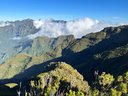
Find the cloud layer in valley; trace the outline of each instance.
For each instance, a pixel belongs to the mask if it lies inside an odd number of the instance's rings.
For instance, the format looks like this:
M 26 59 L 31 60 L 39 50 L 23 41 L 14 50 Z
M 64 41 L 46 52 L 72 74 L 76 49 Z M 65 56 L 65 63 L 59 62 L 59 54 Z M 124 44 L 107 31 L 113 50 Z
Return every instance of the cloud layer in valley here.
M 75 36 L 77 38 L 83 37 L 82 36 L 87 34 L 91 32 L 96 32 L 101 30 L 105 27 L 116 26 L 127 24 L 128 24 L 128 23 L 113 23 L 101 21 L 89 18 L 84 18 L 82 19 L 78 19 L 70 21 L 58 21 L 50 19 L 48 20 L 37 20 L 33 21 L 33 24 L 37 29 L 40 28 L 40 32 L 39 30 L 37 33 L 29 35 L 28 37 L 31 39 L 35 38 L 39 36 L 58 37 L 56 36 L 65 35 L 71 35 L 71 34 Z
M 0 21 L 0 27 L 4 27 L 10 25 L 10 24 L 11 23 L 7 22 Z

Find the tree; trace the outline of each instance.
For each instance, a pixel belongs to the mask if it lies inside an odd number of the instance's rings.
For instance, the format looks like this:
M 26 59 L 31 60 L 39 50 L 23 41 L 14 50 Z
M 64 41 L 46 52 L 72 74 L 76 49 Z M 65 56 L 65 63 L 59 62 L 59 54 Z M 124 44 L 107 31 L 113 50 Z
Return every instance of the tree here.
M 108 74 L 107 75 L 104 71 L 98 78 L 99 85 L 104 86 L 102 87 L 107 86 L 109 86 L 113 83 L 114 79 L 114 77 L 112 75 Z
M 99 90 L 95 89 L 91 92 L 91 96 L 99 96 Z
M 75 91 L 71 90 L 69 90 L 69 93 L 66 93 L 66 96 L 76 96 L 75 93 Z
M 127 88 L 127 84 L 122 82 L 121 82 L 118 87 L 119 91 L 125 94 L 126 94 L 128 89 Z
M 128 72 L 126 72 L 123 77 L 124 77 L 124 82 L 128 84 Z
M 79 90 L 79 91 L 76 92 L 76 96 L 85 96 L 83 92 Z
M 116 90 L 112 88 L 111 91 L 111 96 L 117 96 L 117 91 Z
M 123 82 L 123 76 L 118 76 L 117 78 L 117 82 Z

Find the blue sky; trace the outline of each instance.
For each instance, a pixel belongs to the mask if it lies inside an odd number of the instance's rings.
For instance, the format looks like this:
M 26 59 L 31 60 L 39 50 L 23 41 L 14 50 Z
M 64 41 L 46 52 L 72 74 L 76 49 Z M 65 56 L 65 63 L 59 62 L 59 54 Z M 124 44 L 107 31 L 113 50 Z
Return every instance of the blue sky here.
M 128 0 L 0 0 L 0 21 L 3 20 L 13 20 L 30 18 L 35 19 L 45 19 L 49 18 L 58 19 L 70 20 L 78 18 L 82 18 L 87 17 L 96 19 L 101 20 L 109 21 L 114 22 L 128 22 Z

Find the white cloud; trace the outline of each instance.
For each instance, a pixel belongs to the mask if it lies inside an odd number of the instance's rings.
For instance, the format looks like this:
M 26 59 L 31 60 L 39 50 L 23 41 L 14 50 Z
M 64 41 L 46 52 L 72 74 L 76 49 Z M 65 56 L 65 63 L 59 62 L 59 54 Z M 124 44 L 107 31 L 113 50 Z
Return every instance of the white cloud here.
M 35 20 L 34 22 L 33 20 L 33 24 L 37 29 L 40 28 L 43 24 L 44 22 L 41 20 Z
M 28 38 L 32 39 L 37 37 L 40 36 L 56 37 L 62 35 L 68 35 L 72 34 L 77 38 L 82 37 L 82 36 L 87 34 L 91 32 L 96 32 L 101 30 L 105 27 L 115 26 L 124 25 L 128 24 L 128 23 L 114 23 L 101 21 L 89 18 L 84 18 L 82 19 L 78 19 L 70 21 L 65 22 L 59 21 L 61 22 L 57 22 L 54 20 L 35 20 L 33 23 L 33 24 L 37 29 L 40 28 L 40 31 L 34 34 L 28 35 Z
M 10 25 L 10 24 L 11 23 L 7 22 L 0 21 L 0 27 L 4 27 Z
M 93 27 L 94 26 L 98 24 L 100 22 L 98 20 L 94 20 L 89 18 L 85 18 L 83 19 L 79 19 L 72 21 L 67 22 L 66 27 L 69 33 L 75 35 L 75 37 L 80 37 L 84 35 L 89 33 Z
M 14 38 L 10 38 L 13 40 L 21 40 L 21 37 L 12 37 Z
M 34 24 L 36 28 L 40 28 L 40 31 L 34 34 L 28 35 L 28 36 L 30 39 L 35 38 L 39 36 L 42 36 L 55 37 L 62 35 L 64 35 L 68 34 L 67 28 L 66 27 L 66 23 L 62 22 L 54 22 L 54 21 L 50 19 L 51 20 L 37 20 L 32 23 Z

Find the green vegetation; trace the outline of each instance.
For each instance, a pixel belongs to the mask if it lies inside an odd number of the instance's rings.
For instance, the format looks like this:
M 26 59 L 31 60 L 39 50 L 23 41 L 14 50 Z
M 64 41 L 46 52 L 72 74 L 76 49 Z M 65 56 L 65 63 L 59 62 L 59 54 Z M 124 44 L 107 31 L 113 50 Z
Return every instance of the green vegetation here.
M 104 71 L 101 75 L 99 75 L 97 80 L 95 82 L 93 86 L 92 85 L 93 91 L 91 92 L 93 95 L 94 96 L 127 96 L 128 94 L 128 81 L 127 77 L 128 71 L 122 75 L 119 76 L 115 78 L 111 75 L 110 74 L 106 74 Z
M 109 86 L 113 83 L 114 79 L 112 75 L 108 74 L 107 75 L 104 71 L 99 77 L 98 75 L 98 81 L 99 85 L 104 87 L 105 86 Z
M 91 33 L 78 39 L 75 39 L 74 36 L 60 36 L 56 38 L 40 37 L 30 40 L 19 40 L 15 46 L 15 42 L 7 44 L 6 46 L 1 46 L 6 48 L 7 54 L 6 52 L 1 54 L 0 62 L 4 62 L 0 66 L 0 75 L 1 83 L 4 83 L 0 87 L 0 96 L 17 96 L 20 92 L 24 96 L 128 96 L 128 26 L 121 26 L 117 27 L 110 27 L 106 28 L 99 32 L 95 33 Z M 25 29 L 21 31 L 21 36 L 28 36 L 28 33 L 34 33 L 36 29 L 32 27 L 32 30 L 29 32 L 29 27 L 25 32 Z M 25 28 L 33 25 L 27 24 L 26 26 L 25 20 L 23 24 Z M 8 25 L 9 29 L 6 30 L 10 33 L 14 33 L 10 29 Z M 0 28 L 1 32 L 5 34 L 4 29 Z M 96 70 L 100 73 L 94 74 Z M 5 38 L 2 34 L 0 38 Z M 22 82 L 22 86 L 20 86 L 19 82 Z M 5 90 L 7 90 L 5 94 L 4 93 Z M 22 24 L 16 25 L 21 26 Z M 63 63 L 68 62 L 69 64 Z M 16 28 L 19 33 L 18 28 Z M 23 28 L 21 27 L 20 31 Z M 18 23 L 18 21 L 14 23 Z
M 38 95 L 40 94 L 44 94 L 44 96 L 53 96 L 57 94 L 59 95 L 60 94 L 65 94 L 67 96 L 71 96 L 71 94 L 76 94 L 73 96 L 79 96 L 79 94 L 83 95 L 84 96 L 84 94 L 88 94 L 90 88 L 89 87 L 88 83 L 85 81 L 83 79 L 82 75 L 81 75 L 69 65 L 65 63 L 61 62 L 57 62 L 59 63 L 52 63 L 48 65 L 48 69 L 52 69 L 51 71 L 42 73 L 43 74 L 40 74 L 36 77 L 37 79 L 30 80 L 30 84 L 32 89 L 40 90 L 39 91 Z
M 5 96 L 5 93 L 3 93 L 3 90 L 8 90 L 9 94 L 8 96 L 16 96 L 17 92 L 22 92 L 20 93 L 24 96 L 64 96 L 127 96 L 128 94 L 128 71 L 123 74 L 116 77 L 108 73 L 103 72 L 99 75 L 97 74 L 91 86 L 88 85 L 87 81 L 84 81 L 83 76 L 79 74 L 80 73 L 69 65 L 63 62 L 53 62 L 49 64 L 44 68 L 47 70 L 47 71 L 40 74 L 35 77 L 31 78 L 28 82 L 27 80 L 27 84 L 23 84 L 22 86 L 15 83 L 4 84 L 6 85 L 5 86 L 1 87 L 0 96 Z

